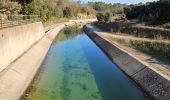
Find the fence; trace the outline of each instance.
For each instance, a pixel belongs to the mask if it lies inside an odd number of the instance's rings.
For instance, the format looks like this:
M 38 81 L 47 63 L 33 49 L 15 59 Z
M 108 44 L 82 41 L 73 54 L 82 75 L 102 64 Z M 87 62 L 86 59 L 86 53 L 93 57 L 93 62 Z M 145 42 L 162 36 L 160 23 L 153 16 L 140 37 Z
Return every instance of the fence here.
M 0 29 L 4 28 L 11 27 L 19 25 L 31 23 L 40 21 L 40 16 L 38 15 L 1 15 L 0 18 Z

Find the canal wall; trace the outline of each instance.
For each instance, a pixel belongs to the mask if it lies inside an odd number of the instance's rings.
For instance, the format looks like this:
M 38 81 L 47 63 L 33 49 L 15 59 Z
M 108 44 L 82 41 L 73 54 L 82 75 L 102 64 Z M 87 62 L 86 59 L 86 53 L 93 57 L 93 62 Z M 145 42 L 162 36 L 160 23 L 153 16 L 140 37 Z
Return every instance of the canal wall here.
M 20 56 L 27 50 L 37 41 L 41 38 L 42 38 L 44 34 L 44 30 L 43 26 L 41 22 L 36 22 L 38 23 L 34 23 L 18 26 L 17 26 L 9 28 L 1 29 L 0 32 L 0 73 L 3 70 L 10 64 Z
M 170 98 L 170 81 L 161 76 L 159 73 L 157 73 L 151 69 L 150 68 L 150 67 L 142 62 L 133 55 L 130 54 L 119 47 L 115 45 L 104 39 L 92 31 L 88 26 L 84 26 L 84 30 L 91 39 L 104 51 L 113 62 L 113 63 L 117 64 L 120 69 L 133 80 L 137 83 L 139 87 L 141 87 L 143 91 L 153 99 L 156 100 L 169 100 Z
M 43 33 L 42 32 L 43 36 L 31 46 L 16 60 L 8 65 L 4 70 L 0 72 L 0 100 L 17 100 L 22 99 L 22 97 L 27 89 L 30 85 L 35 76 L 40 68 L 41 65 L 53 41 L 59 32 L 59 31 L 65 27 L 71 26 L 73 25 L 84 24 L 89 22 L 89 20 L 81 20 L 77 21 L 72 21 L 53 25 L 47 28 L 45 28 L 45 32 L 43 27 L 42 31 L 40 27 L 40 29 Z M 19 30 L 24 27 L 25 29 L 25 31 L 33 30 L 35 26 L 35 24 L 40 25 L 42 24 L 40 23 L 34 23 L 29 25 L 17 27 L 16 29 Z M 13 45 L 14 48 L 15 46 L 15 41 L 13 41 L 14 43 L 10 45 Z M 18 48 L 21 48 L 22 46 L 23 45 L 19 45 Z M 29 33 L 32 34 L 36 34 L 36 32 L 32 31 L 34 33 Z M 23 41 L 20 42 L 28 42 L 23 40 Z M 19 40 L 22 37 L 18 37 Z M 7 29 L 5 30 L 10 30 L 8 29 Z M 10 33 L 12 34 L 13 33 L 9 32 Z M 20 33 L 19 33 L 17 34 L 22 34 Z M 27 27 L 28 29 L 25 28 Z

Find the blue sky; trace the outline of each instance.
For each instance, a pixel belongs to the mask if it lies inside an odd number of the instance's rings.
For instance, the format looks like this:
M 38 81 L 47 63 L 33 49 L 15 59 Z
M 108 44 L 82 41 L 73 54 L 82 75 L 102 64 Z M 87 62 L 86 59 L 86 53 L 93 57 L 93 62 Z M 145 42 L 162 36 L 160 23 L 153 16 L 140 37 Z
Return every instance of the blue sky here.
M 97 1 L 99 1 L 111 3 L 125 3 L 129 4 L 134 3 L 132 4 L 142 2 L 144 3 L 147 2 L 157 1 L 155 0 L 80 0 L 85 2 L 90 1 L 94 1 L 92 2 Z

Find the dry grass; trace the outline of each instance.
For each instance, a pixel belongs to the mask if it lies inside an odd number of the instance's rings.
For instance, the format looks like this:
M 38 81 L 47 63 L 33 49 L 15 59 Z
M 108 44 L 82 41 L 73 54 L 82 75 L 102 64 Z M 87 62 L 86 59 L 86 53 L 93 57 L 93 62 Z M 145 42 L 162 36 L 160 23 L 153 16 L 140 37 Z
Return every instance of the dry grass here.
M 99 33 L 101 34 L 105 34 L 105 38 L 106 36 L 109 40 L 113 40 L 120 44 L 122 44 L 122 45 L 130 47 L 143 52 L 150 55 L 155 57 L 161 60 L 166 60 L 170 59 L 170 41 L 157 40 L 153 40 L 144 38 L 138 38 L 130 36 L 127 36 L 113 35 L 105 33 Z
M 48 20 L 48 21 L 43 23 L 43 24 L 45 27 L 55 24 L 63 22 L 66 22 L 70 20 L 67 18 L 57 18 L 59 19 L 54 19 Z

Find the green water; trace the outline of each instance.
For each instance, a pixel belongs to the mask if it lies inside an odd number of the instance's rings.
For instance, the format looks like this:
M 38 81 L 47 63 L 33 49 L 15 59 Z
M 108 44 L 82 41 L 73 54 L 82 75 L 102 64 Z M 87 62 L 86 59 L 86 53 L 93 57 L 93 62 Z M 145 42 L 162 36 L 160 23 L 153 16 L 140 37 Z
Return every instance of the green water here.
M 140 90 L 124 75 L 122 71 L 119 70 L 115 64 L 111 62 L 105 54 L 84 34 L 77 34 L 68 35 L 61 32 L 52 45 L 44 62 L 40 73 L 36 79 L 26 98 L 29 100 L 146 100 L 146 98 Z

